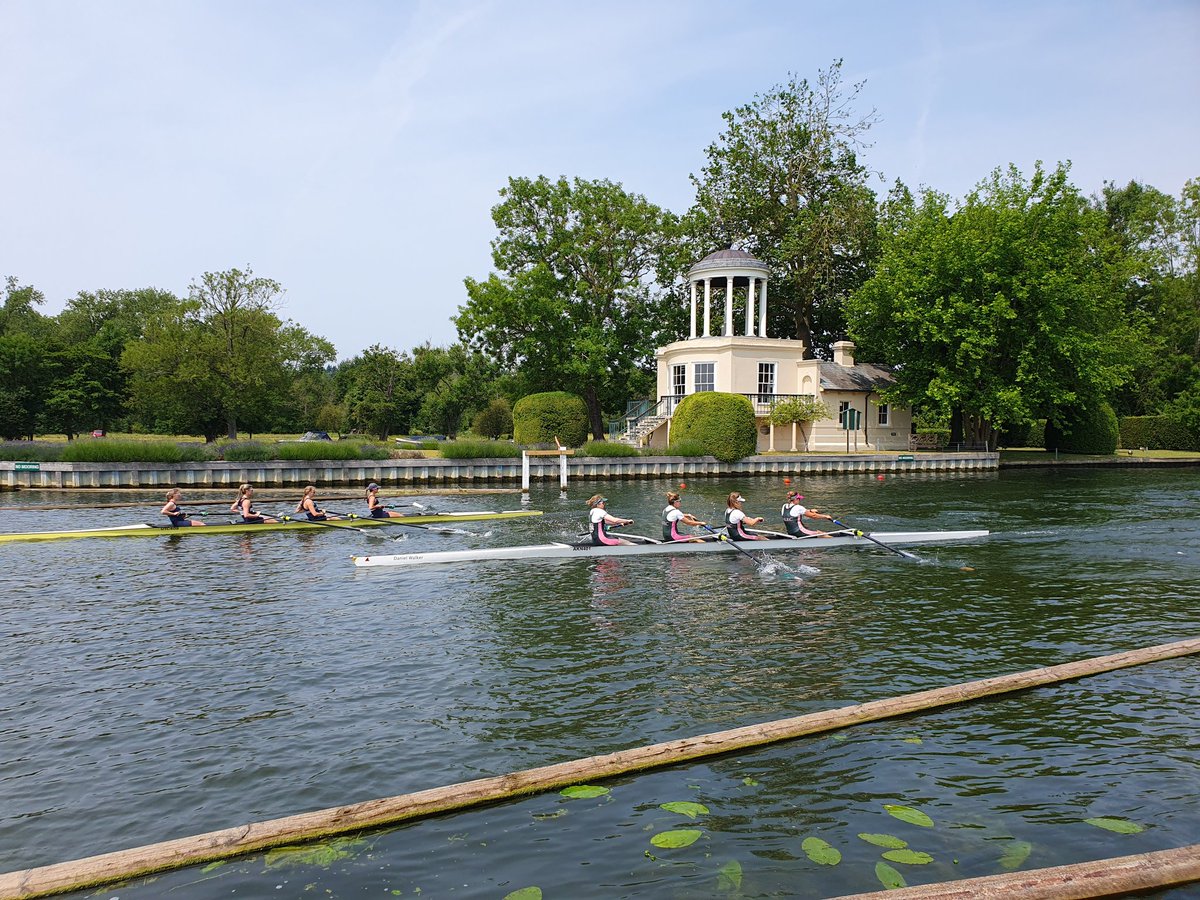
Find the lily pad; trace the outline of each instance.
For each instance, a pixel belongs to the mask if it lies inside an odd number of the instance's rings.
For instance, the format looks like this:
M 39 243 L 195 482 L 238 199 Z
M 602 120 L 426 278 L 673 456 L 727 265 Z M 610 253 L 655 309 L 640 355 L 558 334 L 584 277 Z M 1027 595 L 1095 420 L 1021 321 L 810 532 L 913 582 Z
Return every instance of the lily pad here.
M 728 863 L 721 868 L 718 872 L 718 888 L 723 891 L 728 892 L 735 892 L 740 891 L 743 875 L 743 870 L 741 864 L 736 860 Z
M 594 785 L 574 785 L 559 791 L 560 795 L 570 799 L 590 799 L 606 795 L 610 793 L 610 789 L 606 787 Z
M 897 849 L 886 851 L 882 854 L 883 858 L 893 862 L 915 865 L 923 865 L 932 862 L 933 858 L 930 854 L 909 849 Z
M 802 843 L 802 848 L 808 857 L 814 862 L 824 865 L 836 865 L 841 861 L 842 853 L 822 839 L 815 837 L 807 837 Z
M 680 829 L 661 832 L 650 838 L 651 844 L 662 849 L 675 849 L 689 846 L 697 841 L 702 835 L 701 831 L 693 829 Z
M 1099 817 L 1097 818 L 1090 818 L 1083 820 L 1087 823 L 1100 828 L 1117 833 L 1124 834 L 1133 834 L 1142 832 L 1145 830 L 1144 826 L 1128 820 L 1105 817 Z
M 516 890 L 509 893 L 504 896 L 503 900 L 542 900 L 543 893 L 539 886 L 528 886 Z
M 926 814 L 914 808 L 905 806 L 890 804 L 885 804 L 884 808 L 891 815 L 896 818 L 908 823 L 924 827 L 933 827 L 933 820 Z
M 890 849 L 905 849 L 908 845 L 907 841 L 888 834 L 872 833 L 859 833 L 857 836 L 861 839 L 873 845 Z
M 674 801 L 660 804 L 660 808 L 675 813 L 686 816 L 691 819 L 695 819 L 699 815 L 704 815 L 709 813 L 709 809 L 702 804 L 688 801 Z
M 878 862 L 875 867 L 875 874 L 879 881 L 888 889 L 905 888 L 907 884 L 901 873 L 891 866 L 883 862 Z
M 1014 840 L 1006 846 L 1005 852 L 1000 861 L 1002 867 L 1009 870 L 1013 870 L 1021 866 L 1031 853 L 1032 847 L 1031 842 Z

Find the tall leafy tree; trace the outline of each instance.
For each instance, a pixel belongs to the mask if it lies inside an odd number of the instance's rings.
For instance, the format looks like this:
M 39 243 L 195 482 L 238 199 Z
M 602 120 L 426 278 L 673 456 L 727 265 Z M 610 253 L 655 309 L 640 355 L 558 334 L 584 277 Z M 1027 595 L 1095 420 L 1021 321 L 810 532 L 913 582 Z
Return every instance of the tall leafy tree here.
M 771 265 L 775 335 L 802 339 L 809 350 L 825 350 L 843 331 L 842 302 L 869 277 L 876 248 L 875 195 L 868 185 L 869 172 L 858 158 L 868 131 L 876 120 L 874 109 L 862 115 L 854 110 L 864 83 L 846 85 L 842 79 L 842 62 L 837 60 L 812 83 L 793 78 L 724 116 L 726 131 L 706 150 L 707 162 L 700 174 L 691 176 L 698 195 L 689 220 L 693 230 L 714 245 L 743 248 Z
M 291 389 L 301 373 L 322 368 L 334 358 L 334 346 L 290 321 L 282 320 L 273 312 L 282 290 L 277 281 L 255 277 L 250 269 L 205 274 L 191 286 L 189 299 L 148 321 L 142 338 L 127 344 L 122 364 L 129 373 L 132 402 L 142 421 L 149 421 L 154 429 L 204 434 L 210 440 L 221 431 L 235 439 L 240 425 L 258 430 L 279 422 L 278 410 L 288 406 Z
M 573 392 L 584 398 L 594 438 L 602 440 L 605 433 L 603 413 L 644 390 L 645 381 L 631 381 L 632 373 L 647 372 L 665 333 L 675 338 L 678 321 L 655 283 L 659 263 L 678 235 L 677 217 L 613 182 L 560 178 L 554 182 L 544 176 L 535 179 L 511 178 L 491 213 L 500 235 L 491 243 L 496 272 L 485 280 L 465 279 L 469 299 L 454 319 L 462 342 L 520 373 L 534 390 L 555 389 Z
M 10 440 L 25 437 L 32 439 L 45 406 L 49 372 L 46 358 L 50 349 L 46 338 L 53 324 L 36 309 L 44 302 L 44 295 L 30 285 L 20 285 L 16 277 L 8 276 L 5 282 L 4 301 L 0 309 L 0 436 Z
M 1120 289 L 1126 270 L 1123 251 L 1112 239 L 1103 217 L 1069 182 L 1066 164 L 1046 173 L 1040 163 L 1028 180 L 1014 167 L 992 173 L 954 210 L 945 196 L 927 190 L 916 204 L 905 208 L 901 201 L 892 211 L 893 233 L 886 239 L 876 275 L 846 305 L 851 334 L 873 358 L 899 365 L 889 399 L 962 421 L 968 440 L 993 440 L 997 431 L 1045 416 L 1058 421 L 1107 397 L 1129 377 L 1128 355 L 1142 339 L 1145 326 L 1127 315 Z
M 345 386 L 345 400 L 351 426 L 376 435 L 381 440 L 387 440 L 390 434 L 408 430 L 409 423 L 421 403 L 421 394 L 415 382 L 412 363 L 408 355 L 380 345 L 372 345 L 360 356 L 342 365 L 339 376 Z

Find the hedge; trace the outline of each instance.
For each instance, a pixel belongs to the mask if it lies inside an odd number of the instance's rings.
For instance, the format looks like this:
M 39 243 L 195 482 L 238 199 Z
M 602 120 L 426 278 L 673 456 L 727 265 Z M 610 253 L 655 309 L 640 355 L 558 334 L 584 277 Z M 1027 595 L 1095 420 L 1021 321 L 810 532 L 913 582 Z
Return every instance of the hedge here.
M 114 462 L 118 463 L 133 462 L 176 463 L 205 461 L 212 458 L 203 446 L 178 444 L 172 441 L 133 441 L 106 439 L 71 441 L 63 448 L 60 459 L 65 462 Z
M 1128 449 L 1200 451 L 1200 436 L 1190 430 L 1173 417 L 1161 416 L 1126 416 L 1119 419 L 1120 447 Z
M 452 459 L 497 458 L 519 458 L 522 454 L 521 448 L 509 441 L 488 441 L 482 440 L 474 441 L 460 440 L 443 443 L 436 445 L 443 458 Z
M 749 399 L 742 395 L 717 392 L 703 392 L 687 395 L 677 406 L 672 421 L 671 436 L 675 443 L 698 443 L 712 456 L 723 462 L 732 462 L 755 454 L 757 449 L 757 427 L 754 409 Z
M 577 455 L 587 457 L 636 457 L 641 455 L 641 451 L 627 444 L 610 441 L 589 441 L 578 451 Z
M 1045 428 L 1045 449 L 1074 453 L 1108 455 L 1115 453 L 1119 440 L 1118 422 L 1114 409 L 1108 404 L 1102 402 L 1088 409 L 1080 410 L 1060 426 L 1048 421 Z
M 547 392 L 529 395 L 518 400 L 513 409 L 513 434 L 515 442 L 523 445 L 552 443 L 556 438 L 565 446 L 575 447 L 583 444 L 588 438 L 588 413 L 582 397 L 566 392 Z

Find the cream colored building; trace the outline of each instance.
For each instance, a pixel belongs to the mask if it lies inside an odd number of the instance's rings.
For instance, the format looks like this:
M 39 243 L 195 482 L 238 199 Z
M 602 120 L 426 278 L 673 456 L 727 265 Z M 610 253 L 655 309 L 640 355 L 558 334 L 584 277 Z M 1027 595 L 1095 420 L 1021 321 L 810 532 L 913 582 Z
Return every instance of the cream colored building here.
M 689 271 L 691 302 L 689 337 L 657 349 L 657 403 L 632 409 L 625 419 L 622 439 L 640 446 L 666 447 L 670 440 L 671 415 L 683 396 L 705 390 L 747 395 L 756 410 L 759 451 L 908 450 L 911 427 L 911 411 L 884 403 L 877 392 L 895 381 L 889 368 L 854 362 L 854 343 L 842 340 L 833 345 L 834 361 L 806 359 L 803 341 L 767 337 L 767 294 L 768 266 L 742 250 L 722 250 L 708 256 Z M 822 420 L 795 426 L 771 426 L 770 411 L 778 402 L 804 396 L 822 400 L 828 413 Z M 848 430 L 841 427 L 849 409 L 852 427 Z M 720 326 L 721 334 L 713 334 L 714 323 Z

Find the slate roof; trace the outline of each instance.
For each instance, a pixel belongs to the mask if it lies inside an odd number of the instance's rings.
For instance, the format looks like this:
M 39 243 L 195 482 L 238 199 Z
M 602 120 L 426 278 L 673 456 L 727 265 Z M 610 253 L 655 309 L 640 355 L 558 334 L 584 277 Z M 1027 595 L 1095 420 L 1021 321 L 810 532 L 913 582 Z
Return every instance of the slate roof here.
M 890 368 L 871 364 L 857 364 L 851 367 L 842 366 L 832 362 L 820 361 L 819 366 L 821 389 L 825 391 L 831 390 L 856 391 L 860 392 L 875 391 L 894 384 L 895 378 Z

